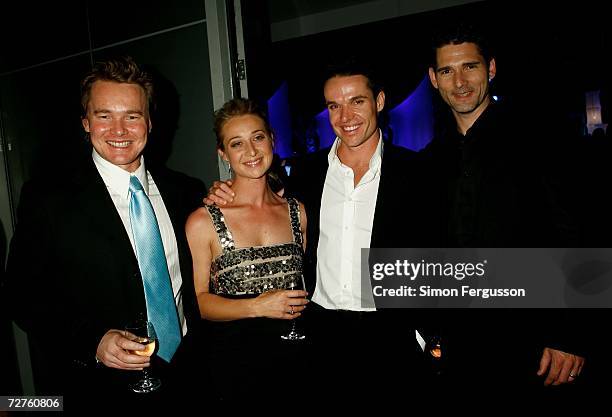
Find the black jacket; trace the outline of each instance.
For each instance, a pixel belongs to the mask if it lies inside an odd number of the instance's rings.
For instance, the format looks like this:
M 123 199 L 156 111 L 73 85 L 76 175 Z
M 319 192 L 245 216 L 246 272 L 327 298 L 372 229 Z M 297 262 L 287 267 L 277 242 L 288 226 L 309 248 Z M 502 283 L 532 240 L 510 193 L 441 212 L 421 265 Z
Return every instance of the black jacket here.
M 124 226 L 102 179 L 96 169 L 94 162 L 90 159 L 75 169 L 71 178 L 39 178 L 26 183 L 23 188 L 19 205 L 17 227 L 11 243 L 7 267 L 7 279 L 6 291 L 13 320 L 29 335 L 35 361 L 42 360 L 45 370 L 38 373 L 40 390 L 47 393 L 60 393 L 76 384 L 87 385 L 74 376 L 86 371 L 90 378 L 105 380 L 108 388 L 124 382 L 107 382 L 126 375 L 125 371 L 113 372 L 95 364 L 95 357 L 98 342 L 109 329 L 122 329 L 129 320 L 146 311 L 144 291 L 137 261 Z M 182 278 L 182 295 L 184 312 L 190 331 L 198 328 L 199 314 L 193 284 L 191 258 L 185 235 L 184 226 L 187 217 L 200 202 L 205 190 L 200 181 L 166 169 L 158 170 L 148 167 L 162 196 L 176 235 Z M 181 362 L 181 352 L 188 348 L 190 337 L 188 333 L 171 363 Z
M 422 152 L 424 163 L 431 170 L 439 204 L 445 208 L 442 218 L 446 232 L 442 247 L 492 248 L 533 247 L 572 247 L 576 242 L 577 233 L 569 211 L 564 205 L 563 188 L 555 175 L 554 158 L 555 150 L 550 148 L 553 139 L 537 129 L 531 129 L 526 117 L 514 117 L 512 110 L 492 103 L 463 137 L 457 130 L 454 121 L 440 129 L 441 133 Z M 535 377 L 543 347 L 549 347 L 572 353 L 584 355 L 587 350 L 585 342 L 588 337 L 578 311 L 570 309 L 469 309 L 461 310 L 438 311 L 438 322 L 449 344 L 449 350 L 456 367 L 455 376 L 462 381 L 469 372 L 480 387 L 488 385 L 487 375 L 504 375 L 500 381 L 519 388 L 531 384 L 539 387 L 542 383 Z

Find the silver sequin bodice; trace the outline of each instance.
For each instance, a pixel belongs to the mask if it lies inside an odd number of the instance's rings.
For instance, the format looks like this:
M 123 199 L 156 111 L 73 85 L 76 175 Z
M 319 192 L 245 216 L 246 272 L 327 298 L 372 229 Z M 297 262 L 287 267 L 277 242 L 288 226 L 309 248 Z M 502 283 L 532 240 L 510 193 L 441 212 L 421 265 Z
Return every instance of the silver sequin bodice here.
M 267 246 L 236 248 L 232 235 L 226 224 L 221 210 L 215 206 L 206 206 L 211 217 L 222 248 L 222 253 L 213 260 L 211 267 L 210 292 L 214 294 L 235 296 L 248 295 L 257 295 L 272 289 L 302 288 L 303 277 L 302 272 L 303 262 L 302 235 L 300 231 L 300 220 L 299 205 L 295 199 L 288 198 L 289 217 L 293 238 L 292 242 Z

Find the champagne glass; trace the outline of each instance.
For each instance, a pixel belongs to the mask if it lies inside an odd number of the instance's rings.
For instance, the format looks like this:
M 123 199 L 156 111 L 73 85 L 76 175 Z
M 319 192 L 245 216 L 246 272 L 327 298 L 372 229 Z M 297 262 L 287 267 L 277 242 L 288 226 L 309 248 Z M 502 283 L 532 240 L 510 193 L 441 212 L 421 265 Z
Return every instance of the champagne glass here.
M 299 340 L 303 340 L 307 337 L 299 330 L 298 331 L 296 324 L 297 318 L 291 319 L 291 326 L 289 332 L 285 334 L 281 335 L 281 339 L 286 340 L 295 341 Z M 295 290 L 301 290 L 305 289 L 305 286 L 303 274 L 300 274 L 300 281 L 293 279 L 289 285 L 288 289 Z
M 155 330 L 153 324 L 145 319 L 140 319 L 125 327 L 125 337 L 146 346 L 144 350 L 131 350 L 130 353 L 142 356 L 152 356 L 156 350 L 158 344 Z M 152 375 L 149 366 L 142 369 L 142 378 L 137 382 L 129 386 L 131 390 L 138 393 L 149 393 L 157 390 L 161 385 L 160 379 Z

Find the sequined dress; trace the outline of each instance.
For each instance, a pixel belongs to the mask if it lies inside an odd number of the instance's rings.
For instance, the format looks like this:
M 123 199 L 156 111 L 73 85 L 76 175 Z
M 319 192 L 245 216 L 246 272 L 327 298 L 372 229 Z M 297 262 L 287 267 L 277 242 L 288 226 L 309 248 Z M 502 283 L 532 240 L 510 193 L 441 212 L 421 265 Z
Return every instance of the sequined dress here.
M 287 373 L 286 368 L 290 360 L 301 360 L 295 357 L 302 354 L 302 347 L 295 343 L 282 341 L 280 336 L 288 332 L 291 324 L 289 320 L 279 320 L 264 318 L 256 318 L 222 322 L 208 322 L 208 345 L 211 349 L 212 379 L 215 383 L 216 395 L 225 401 L 258 397 L 277 383 L 278 373 Z M 287 198 L 289 219 L 294 241 L 275 245 L 237 248 L 231 232 L 225 222 L 223 214 L 217 206 L 206 206 L 210 215 L 222 248 L 222 253 L 211 262 L 210 293 L 236 299 L 253 298 L 267 291 L 278 289 L 302 288 L 303 284 L 303 239 L 300 229 L 299 203 L 294 199 Z M 275 390 L 284 389 L 278 386 Z
M 284 289 L 302 286 L 302 264 L 303 260 L 302 237 L 300 230 L 300 221 L 299 206 L 296 199 L 287 199 L 289 210 L 289 217 L 293 238 L 292 242 L 267 246 L 236 248 L 234 242 L 233 237 L 226 224 L 221 210 L 215 206 L 207 206 L 217 233 L 223 252 L 213 261 L 211 269 L 210 293 L 226 296 L 251 296 L 275 289 Z

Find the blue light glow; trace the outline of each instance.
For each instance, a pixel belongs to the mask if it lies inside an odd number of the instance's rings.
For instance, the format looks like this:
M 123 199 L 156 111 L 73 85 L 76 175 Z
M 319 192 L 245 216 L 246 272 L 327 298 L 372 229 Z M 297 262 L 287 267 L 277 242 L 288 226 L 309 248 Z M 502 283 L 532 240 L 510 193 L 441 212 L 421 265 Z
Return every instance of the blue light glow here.
M 267 101 L 268 109 L 268 115 L 270 124 L 275 135 L 275 146 L 274 151 L 282 159 L 287 158 L 292 156 L 292 136 L 291 115 L 289 103 L 288 87 L 287 82 L 283 82 L 271 98 Z
M 319 139 L 320 144 L 319 149 L 324 149 L 331 146 L 335 140 L 336 136 L 333 130 L 329 121 L 329 114 L 327 108 L 315 116 L 316 120 L 317 132 Z
M 434 119 L 433 112 L 432 91 L 429 85 L 430 81 L 427 75 L 421 82 L 408 98 L 389 112 L 390 128 L 393 134 L 392 143 L 416 151 L 418 151 L 426 146 L 431 140 L 434 134 Z

